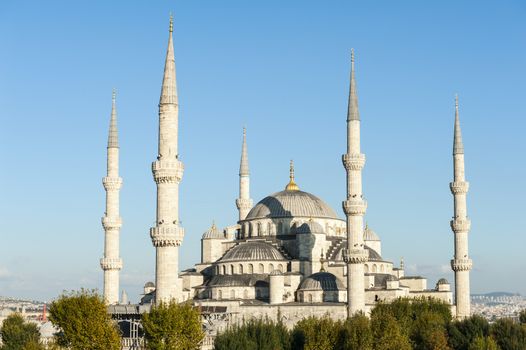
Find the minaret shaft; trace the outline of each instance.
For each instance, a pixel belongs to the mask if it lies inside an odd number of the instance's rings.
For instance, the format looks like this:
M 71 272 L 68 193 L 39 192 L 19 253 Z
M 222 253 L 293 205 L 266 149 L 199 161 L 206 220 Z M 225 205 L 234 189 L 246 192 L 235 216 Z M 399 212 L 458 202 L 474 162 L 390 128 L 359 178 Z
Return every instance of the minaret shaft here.
M 456 103 L 454 136 L 453 159 L 454 171 L 453 182 L 450 183 L 450 188 L 454 198 L 454 215 L 451 221 L 451 227 L 455 236 L 454 253 L 454 259 L 450 262 L 455 275 L 455 300 L 457 317 L 464 318 L 470 316 L 470 283 L 469 272 L 472 267 L 472 261 L 469 257 L 468 248 L 468 234 L 471 223 L 467 215 L 467 208 L 466 199 L 469 188 L 469 183 L 465 179 L 464 149 L 461 134 L 458 109 L 458 97 Z
M 149 229 L 153 244 L 156 249 L 156 303 L 182 300 L 182 287 L 179 281 L 179 266 L 178 262 L 180 245 L 184 236 L 184 229 L 180 226 L 179 215 L 179 184 L 182 178 L 184 168 L 178 157 L 178 102 L 176 85 L 175 64 L 172 33 L 173 23 L 171 18 L 168 46 L 165 64 L 163 81 L 159 107 L 159 125 L 158 156 L 157 161 L 152 163 L 153 176 L 157 186 L 157 199 L 156 226 Z
M 239 198 L 236 199 L 236 206 L 239 212 L 239 221 L 244 220 L 248 214 L 253 205 L 253 201 L 250 197 L 250 178 L 248 158 L 248 154 L 246 138 L 246 130 L 244 127 L 243 132 L 242 153 L 241 155 L 239 177 Z
M 119 176 L 119 153 L 115 98 L 115 92 L 113 96 L 111 117 L 107 151 L 107 176 L 103 178 L 103 183 L 106 193 L 106 206 L 105 215 L 102 219 L 102 224 L 105 231 L 104 256 L 100 261 L 101 267 L 104 272 L 104 281 L 103 294 L 105 301 L 109 304 L 116 304 L 119 300 L 119 272 L 122 267 L 122 262 L 119 251 L 119 244 L 120 228 L 122 224 L 119 211 L 119 194 L 122 183 L 122 179 Z
M 365 311 L 364 263 L 368 258 L 368 253 L 364 248 L 363 234 L 364 230 L 364 222 L 363 217 L 366 211 L 367 203 L 363 198 L 362 187 L 362 170 L 365 163 L 365 155 L 361 153 L 360 142 L 360 122 L 354 70 L 354 53 L 352 53 L 351 62 L 351 73 L 347 122 L 347 153 L 343 155 L 342 159 L 347 175 L 347 197 L 343 204 L 343 208 L 346 215 L 347 231 L 347 247 L 345 259 L 347 264 L 347 283 L 348 315 L 349 317 L 360 311 Z

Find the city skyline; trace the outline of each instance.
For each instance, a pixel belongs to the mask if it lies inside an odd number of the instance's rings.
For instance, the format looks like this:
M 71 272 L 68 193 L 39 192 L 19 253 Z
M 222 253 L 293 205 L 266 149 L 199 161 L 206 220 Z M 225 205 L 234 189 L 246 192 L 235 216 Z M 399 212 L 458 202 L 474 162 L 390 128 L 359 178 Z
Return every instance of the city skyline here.
M 389 33 L 377 30 L 343 4 L 323 9 L 311 2 L 303 8 L 246 5 L 233 1 L 227 10 L 208 3 L 206 8 L 182 4 L 152 8 L 94 5 L 83 18 L 72 16 L 74 8 L 64 8 L 52 23 L 37 16 L 38 4 L 29 13 L 7 6 L 1 10 L 3 32 L 12 29 L 13 37 L 2 39 L 11 52 L 0 66 L 7 83 L 0 85 L 0 98 L 5 108 L 2 136 L 6 143 L 0 154 L 4 164 L 13 164 L 2 175 L 2 185 L 3 239 L 0 254 L 0 294 L 50 299 L 65 289 L 102 287 L 102 275 L 98 262 L 104 242 L 100 219 L 104 211 L 104 190 L 100 182 L 105 172 L 105 149 L 113 86 L 117 89 L 123 185 L 121 192 L 123 225 L 121 233 L 122 285 L 135 300 L 143 283 L 154 279 L 154 251 L 147 231 L 155 219 L 155 192 L 149 164 L 156 154 L 156 116 L 169 10 L 175 11 L 174 41 L 181 109 L 180 153 L 187 169 L 181 187 L 181 218 L 187 233 L 181 251 L 181 268 L 191 267 L 198 259 L 201 234 L 214 222 L 224 226 L 237 216 L 235 203 L 242 129 L 246 124 L 251 164 L 252 196 L 256 203 L 267 194 L 282 190 L 288 180 L 288 162 L 292 157 L 296 165 L 296 180 L 300 187 L 323 198 L 342 217 L 341 203 L 345 195 L 345 177 L 340 158 L 345 148 L 345 120 L 351 47 L 355 48 L 363 134 L 362 146 L 369 159 L 364 170 L 364 193 L 369 203 L 366 219 L 386 244 L 385 257 L 397 262 L 403 252 L 408 272 L 425 275 L 433 282 L 438 275 L 453 280 L 450 265 L 453 237 L 448 225 L 453 212 L 449 183 L 452 179 L 452 149 L 455 93 L 459 93 L 468 182 L 472 183 L 467 206 L 472 222 L 470 249 L 475 265 L 472 275 L 472 293 L 501 289 L 526 293 L 526 285 L 512 278 L 526 266 L 521 250 L 526 240 L 521 234 L 520 199 L 526 191 L 521 175 L 526 171 L 519 158 L 526 145 L 519 130 L 524 126 L 520 92 L 525 82 L 512 80 L 525 70 L 519 63 L 526 53 L 519 34 L 526 32 L 524 24 L 515 21 L 499 22 L 499 33 L 483 19 L 499 15 L 482 5 L 476 9 L 459 7 L 458 17 L 478 26 L 451 29 L 450 37 L 422 19 L 412 27 L 439 35 L 436 49 L 418 40 L 420 34 L 408 32 L 403 48 L 381 36 Z M 394 23 L 392 37 L 405 32 L 403 8 L 393 17 L 381 11 L 376 14 Z M 40 55 L 33 66 L 25 38 L 39 34 Z M 89 30 L 88 19 L 104 9 L 110 12 L 98 19 L 102 26 Z M 490 50 L 476 40 L 492 33 L 498 39 Z M 511 2 L 498 9 L 511 17 L 514 6 L 524 12 L 524 7 Z M 109 24 L 110 16 L 125 8 L 128 14 Z M 513 243 L 497 249 L 496 239 L 505 233 L 510 237 L 498 243 Z M 435 14 L 454 16 L 444 4 Z M 362 6 L 360 12 L 375 18 L 370 7 Z M 133 25 L 143 17 L 149 19 L 140 29 Z M 358 22 L 350 25 L 339 9 Z M 28 24 L 43 29 L 38 33 L 23 27 Z M 216 15 L 231 16 L 232 21 L 219 21 Z M 447 43 L 456 48 L 456 52 L 444 52 Z M 310 25 L 313 17 L 319 21 L 315 29 Z

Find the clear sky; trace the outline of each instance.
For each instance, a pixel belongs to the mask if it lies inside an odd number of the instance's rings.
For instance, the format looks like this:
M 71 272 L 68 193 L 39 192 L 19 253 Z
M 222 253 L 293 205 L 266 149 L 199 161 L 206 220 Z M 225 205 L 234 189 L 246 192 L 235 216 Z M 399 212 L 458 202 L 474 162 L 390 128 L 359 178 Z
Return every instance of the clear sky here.
M 242 126 L 247 125 L 253 199 L 257 201 L 287 184 L 289 159 L 294 159 L 298 186 L 321 197 L 343 217 L 341 202 L 345 196 L 345 172 L 340 161 L 345 149 L 345 127 L 351 47 L 355 47 L 358 90 L 362 125 L 362 148 L 367 157 L 363 188 L 369 204 L 366 219 L 383 240 L 383 256 L 396 262 L 403 256 L 409 273 L 427 275 L 431 288 L 442 275 L 453 282 L 449 261 L 453 254 L 453 235 L 448 225 L 454 209 L 449 187 L 452 176 L 454 94 L 458 92 L 469 182 L 468 211 L 471 218 L 470 253 L 473 260 L 472 289 L 474 293 L 501 290 L 526 293 L 525 269 L 526 127 L 526 4 L 522 1 L 232 1 L 8 1 L 0 1 L 0 294 L 48 300 L 65 289 L 102 288 L 102 273 L 99 264 L 103 248 L 103 230 L 100 223 L 106 197 L 100 180 L 105 174 L 105 157 L 112 88 L 116 87 L 121 151 L 122 205 L 121 255 L 124 262 L 120 283 L 135 301 L 144 282 L 154 279 L 154 252 L 148 231 L 155 218 L 155 187 L 149 166 L 157 155 L 157 111 L 171 10 L 175 18 L 174 34 L 180 109 L 180 153 L 185 166 L 179 207 L 186 234 L 181 250 L 181 268 L 190 267 L 200 259 L 200 236 L 214 221 L 222 227 L 235 222 Z

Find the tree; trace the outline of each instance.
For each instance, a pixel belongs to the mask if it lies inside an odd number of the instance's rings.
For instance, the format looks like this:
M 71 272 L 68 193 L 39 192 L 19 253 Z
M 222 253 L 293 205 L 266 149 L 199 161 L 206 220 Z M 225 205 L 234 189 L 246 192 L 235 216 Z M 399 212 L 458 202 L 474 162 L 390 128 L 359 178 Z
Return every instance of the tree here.
M 151 350 L 189 350 L 198 349 L 204 337 L 204 332 L 202 328 L 200 311 L 189 303 L 178 304 L 173 301 L 169 303 L 160 303 L 159 305 L 153 306 L 149 313 L 142 314 L 142 322 L 147 348 Z
M 410 341 L 408 336 L 402 329 L 399 322 L 397 320 L 386 308 L 374 308 L 371 314 L 371 326 L 374 340 L 373 343 L 375 350 L 390 350 L 394 349 L 401 350 L 410 350 L 412 349 Z
M 526 350 L 526 328 L 519 324 L 508 318 L 497 319 L 497 321 L 491 325 L 490 332 L 492 336 L 495 340 L 500 348 L 506 350 Z
M 330 350 L 335 349 L 336 344 L 340 341 L 339 337 L 341 333 L 342 326 L 341 322 L 332 320 L 328 315 L 321 318 L 311 317 L 299 321 L 295 326 L 292 332 L 292 349 L 305 350 Z
M 526 324 L 526 309 L 522 310 L 519 314 L 519 322 L 522 324 Z
M 268 319 L 259 319 L 246 321 L 240 325 L 233 326 L 217 336 L 214 343 L 214 350 L 242 350 L 246 349 L 263 350 L 289 350 L 291 346 L 290 341 L 290 333 L 280 321 L 274 322 Z
M 488 336 L 484 337 L 481 336 L 477 337 L 473 340 L 468 347 L 468 350 L 498 350 L 500 349 L 494 339 Z
M 373 337 L 369 318 L 362 313 L 356 313 L 355 315 L 349 318 L 344 322 L 341 337 L 341 345 L 337 348 L 345 350 L 373 350 Z
M 16 313 L 10 315 L 4 320 L 0 331 L 3 345 L 0 349 L 5 350 L 38 349 L 36 350 L 43 349 L 39 342 L 40 334 L 36 325 L 32 323 L 26 322 L 20 314 Z M 33 346 L 30 349 L 29 346 Z
M 476 338 L 486 338 L 489 334 L 489 324 L 487 320 L 482 317 L 477 315 L 472 316 L 464 319 L 451 322 L 447 327 L 449 341 L 449 345 L 456 350 L 469 350 L 470 344 L 474 342 Z
M 57 299 L 51 303 L 49 310 L 49 319 L 60 331 L 55 337 L 58 345 L 74 350 L 119 350 L 121 342 L 117 325 L 112 321 L 102 297 L 92 290 L 81 289 L 80 291 L 76 291 L 66 292 Z
M 415 350 L 449 350 L 446 326 L 443 319 L 439 313 L 427 310 L 421 312 L 419 316 L 415 320 L 412 332 L 411 338 L 413 342 Z

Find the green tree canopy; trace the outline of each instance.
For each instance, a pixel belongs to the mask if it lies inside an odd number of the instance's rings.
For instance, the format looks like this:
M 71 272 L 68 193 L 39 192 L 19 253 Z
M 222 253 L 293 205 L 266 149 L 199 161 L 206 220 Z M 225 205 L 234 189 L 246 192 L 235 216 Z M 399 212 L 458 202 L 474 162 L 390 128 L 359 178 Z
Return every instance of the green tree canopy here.
M 267 319 L 259 319 L 246 321 L 240 325 L 233 326 L 217 336 L 214 343 L 214 350 L 242 350 L 246 349 L 257 350 L 289 350 L 291 346 L 290 342 L 290 333 L 281 322 L 277 322 Z
M 409 338 L 406 333 L 402 329 L 401 325 L 393 315 L 385 308 L 374 308 L 371 314 L 371 326 L 374 340 L 373 345 L 375 350 L 391 350 L 395 349 L 400 350 L 411 350 L 412 348 Z
M 356 313 L 356 314 L 344 322 L 340 339 L 341 344 L 338 348 L 345 350 L 373 350 L 373 337 L 369 318 L 362 313 Z
M 1 348 L 3 350 L 13 350 L 32 349 L 39 350 L 44 348 L 39 344 L 40 339 L 40 334 L 36 325 L 32 323 L 26 322 L 20 314 L 16 313 L 10 315 L 2 322 L 2 326 L 0 331 L 3 344 Z
M 49 319 L 61 331 L 55 336 L 58 345 L 74 350 L 120 350 L 120 338 L 118 329 L 116 324 L 112 321 L 102 297 L 92 290 L 81 289 L 80 291 L 76 291 L 66 292 L 57 299 L 51 303 L 49 310 Z
M 342 332 L 342 322 L 333 320 L 328 315 L 321 318 L 311 317 L 306 318 L 298 322 L 295 326 L 292 332 L 292 348 L 300 350 L 332 350 L 341 341 L 339 338 Z
M 482 317 L 477 315 L 470 316 L 471 317 L 451 322 L 447 327 L 449 343 L 452 348 L 456 350 L 469 350 L 469 346 L 478 338 L 485 339 L 489 334 L 489 324 L 487 320 Z
M 153 306 L 149 313 L 143 314 L 142 321 L 147 348 L 151 350 L 189 350 L 198 349 L 204 337 L 204 333 L 202 327 L 200 311 L 189 303 L 178 304 L 174 302 L 169 303 L 160 303 L 159 305 Z
M 520 324 L 515 322 L 508 318 L 504 318 L 498 320 L 490 326 L 490 332 L 492 336 L 495 340 L 500 348 L 504 350 L 526 350 L 526 328 Z
M 526 309 L 522 310 L 519 314 L 519 320 L 521 324 L 526 324 Z

